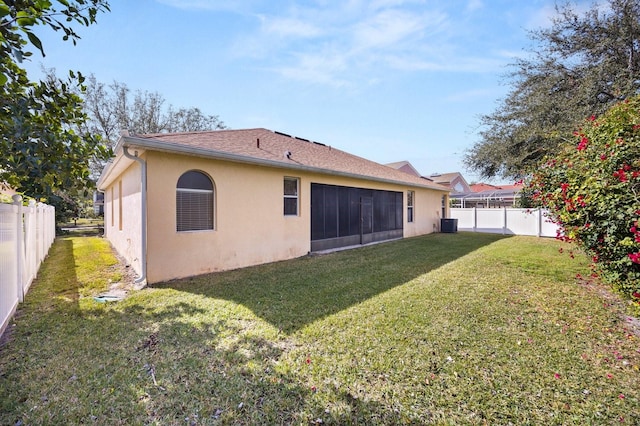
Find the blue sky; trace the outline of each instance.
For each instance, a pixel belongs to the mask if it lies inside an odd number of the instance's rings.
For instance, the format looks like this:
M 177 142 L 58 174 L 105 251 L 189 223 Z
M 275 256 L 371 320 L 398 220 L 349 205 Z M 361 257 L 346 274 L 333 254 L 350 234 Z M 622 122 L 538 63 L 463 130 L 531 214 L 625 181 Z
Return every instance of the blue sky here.
M 207 114 L 218 115 L 232 129 L 262 127 L 321 142 L 380 163 L 408 160 L 424 175 L 460 171 L 469 182 L 479 178 L 463 167 L 462 156 L 478 139 L 479 116 L 493 111 L 508 90 L 504 77 L 510 64 L 531 45 L 526 31 L 548 26 L 554 11 L 554 0 L 317 0 L 295 1 L 257 0 L 110 0 L 111 12 L 99 15 L 97 25 L 77 29 L 82 38 L 76 46 L 61 41 L 61 34 L 39 29 L 47 57 L 34 53 L 33 62 L 27 67 L 32 78 L 39 77 L 39 67 L 55 68 L 60 76 L 68 69 L 94 74 L 101 83 L 124 82 L 133 90 L 158 92 L 174 107 L 197 107 Z

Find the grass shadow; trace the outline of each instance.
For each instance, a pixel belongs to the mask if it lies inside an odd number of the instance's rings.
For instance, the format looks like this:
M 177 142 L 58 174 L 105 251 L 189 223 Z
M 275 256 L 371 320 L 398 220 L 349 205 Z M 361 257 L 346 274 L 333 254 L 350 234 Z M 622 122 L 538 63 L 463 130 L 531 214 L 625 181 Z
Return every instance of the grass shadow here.
M 456 234 L 434 234 L 319 256 L 313 256 L 226 272 L 211 274 L 157 284 L 156 288 L 168 288 L 233 301 L 247 307 L 258 316 L 286 333 L 292 333 L 317 320 L 350 307 L 440 267 L 482 247 L 507 237 L 502 235 L 460 233 Z

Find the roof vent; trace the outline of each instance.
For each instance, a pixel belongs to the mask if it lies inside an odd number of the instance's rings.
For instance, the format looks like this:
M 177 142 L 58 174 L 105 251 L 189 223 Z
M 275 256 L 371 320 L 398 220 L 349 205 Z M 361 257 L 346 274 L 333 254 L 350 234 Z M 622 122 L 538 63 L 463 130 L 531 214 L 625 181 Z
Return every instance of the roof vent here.
M 291 157 L 292 153 L 290 151 L 286 151 L 285 150 L 284 155 L 287 159 L 291 159 Z

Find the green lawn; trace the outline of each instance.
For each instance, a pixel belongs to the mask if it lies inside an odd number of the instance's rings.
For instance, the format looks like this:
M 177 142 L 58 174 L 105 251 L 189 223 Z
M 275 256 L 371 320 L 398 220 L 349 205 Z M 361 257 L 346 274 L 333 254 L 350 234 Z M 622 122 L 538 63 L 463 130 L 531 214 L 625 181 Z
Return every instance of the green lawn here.
M 560 243 L 555 240 L 467 233 L 431 235 L 322 256 L 310 257 L 166 283 L 131 294 L 125 301 L 102 305 L 89 297 L 120 277 L 105 240 L 91 237 L 59 238 L 10 329 L 9 342 L 0 349 L 0 424 L 186 424 L 410 424 L 531 425 L 640 424 L 640 341 L 624 314 L 625 304 L 596 284 L 575 277 L 590 275 L 584 257 L 559 253 Z

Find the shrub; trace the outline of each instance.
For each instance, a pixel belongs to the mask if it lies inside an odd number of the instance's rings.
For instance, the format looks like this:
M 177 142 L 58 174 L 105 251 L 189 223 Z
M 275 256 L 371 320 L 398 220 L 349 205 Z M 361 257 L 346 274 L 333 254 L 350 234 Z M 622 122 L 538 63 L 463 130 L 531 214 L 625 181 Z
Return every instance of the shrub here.
M 535 201 L 549 209 L 552 219 L 560 225 L 559 239 L 576 243 L 592 256 L 594 273 L 618 290 L 632 298 L 636 304 L 640 303 L 640 97 L 634 97 L 616 105 L 601 116 L 588 118 L 560 153 L 546 161 L 533 175 L 528 185 Z

